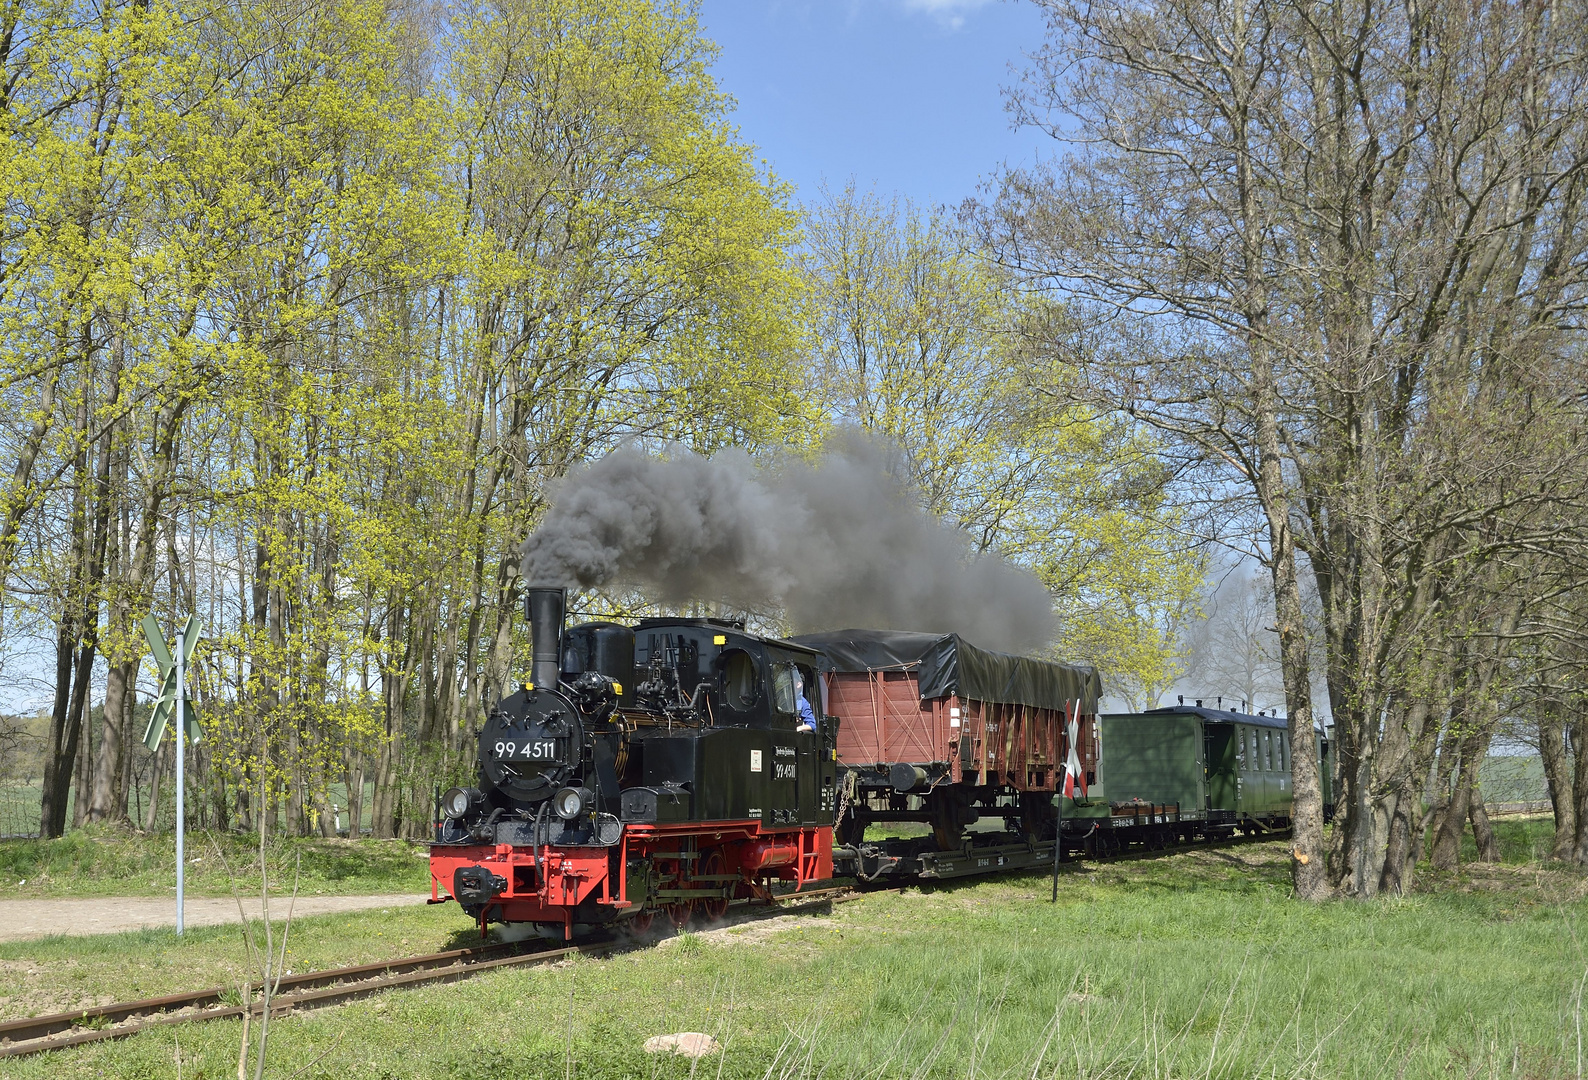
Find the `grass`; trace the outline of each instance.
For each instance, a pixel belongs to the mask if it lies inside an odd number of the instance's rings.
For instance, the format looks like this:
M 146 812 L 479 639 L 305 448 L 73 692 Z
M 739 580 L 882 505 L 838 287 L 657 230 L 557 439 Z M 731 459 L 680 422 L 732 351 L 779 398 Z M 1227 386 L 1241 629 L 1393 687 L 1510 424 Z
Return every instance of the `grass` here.
M 0 840 L 0 899 L 70 896 L 160 896 L 174 894 L 175 866 L 174 838 L 170 835 L 145 835 L 112 828 L 86 828 L 52 840 Z M 334 895 L 429 891 L 427 848 L 407 842 L 308 838 L 271 839 L 267 850 L 273 891 L 291 891 L 294 869 L 301 858 L 301 893 Z M 191 896 L 231 896 L 229 881 L 208 834 L 194 830 L 188 834 L 186 888 Z M 258 896 L 257 836 L 213 834 L 214 841 L 223 844 L 227 861 L 238 874 L 237 888 L 244 895 Z
M 1553 846 L 1555 828 L 1553 814 L 1517 815 L 1494 819 L 1493 824 L 1496 840 L 1500 848 L 1501 862 L 1511 864 L 1540 863 L 1548 859 Z M 1469 826 L 1462 835 L 1462 864 L 1473 863 L 1477 858 L 1477 849 Z
M 686 1077 L 690 1061 L 644 1055 L 643 1039 L 666 1032 L 703 1031 L 718 1037 L 726 1051 L 698 1063 L 694 1077 L 774 1078 L 923 1077 L 1553 1077 L 1576 1074 L 1576 993 L 1588 967 L 1587 880 L 1577 871 L 1524 863 L 1468 868 L 1404 899 L 1303 905 L 1289 899 L 1285 845 L 1269 843 L 1110 864 L 1080 863 L 1065 869 L 1056 906 L 1044 875 L 1014 876 L 869 897 L 853 903 L 671 938 L 652 948 L 543 968 L 497 972 L 462 984 L 394 992 L 373 1000 L 294 1016 L 273 1028 L 271 1075 L 331 1078 Z M 192 931 L 181 943 L 163 931 L 0 946 L 0 1014 L 20 1016 L 41 1000 L 58 1007 L 238 980 L 244 971 L 239 930 Z M 17 1077 L 173 1077 L 179 1040 L 185 1078 L 235 1076 L 238 1024 L 216 1022 L 7 1064 Z M 473 936 L 469 921 L 451 905 L 304 919 L 295 924 L 289 966 L 296 970 L 456 946 Z
M 1496 803 L 1541 801 L 1549 797 L 1541 758 L 1535 754 L 1529 755 L 1501 756 L 1492 755 L 1485 758 L 1480 768 L 1480 778 L 1484 797 L 1491 806 Z

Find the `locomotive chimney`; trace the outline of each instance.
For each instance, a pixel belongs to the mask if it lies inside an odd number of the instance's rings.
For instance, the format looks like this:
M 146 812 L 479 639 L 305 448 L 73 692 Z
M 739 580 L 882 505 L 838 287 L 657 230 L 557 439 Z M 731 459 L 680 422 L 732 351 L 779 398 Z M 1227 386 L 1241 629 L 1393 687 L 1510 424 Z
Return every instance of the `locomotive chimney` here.
M 536 688 L 556 689 L 559 683 L 560 667 L 560 643 L 564 624 L 565 590 L 561 588 L 530 588 L 526 595 L 526 610 L 532 634 L 532 657 L 531 680 Z

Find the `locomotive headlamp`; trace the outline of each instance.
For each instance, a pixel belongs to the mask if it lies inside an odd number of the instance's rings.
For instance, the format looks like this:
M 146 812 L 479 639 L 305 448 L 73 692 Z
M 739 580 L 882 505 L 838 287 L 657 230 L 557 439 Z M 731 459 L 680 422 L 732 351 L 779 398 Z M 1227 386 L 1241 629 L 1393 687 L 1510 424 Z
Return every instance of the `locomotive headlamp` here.
M 593 793 L 583 787 L 567 787 L 558 791 L 553 797 L 552 806 L 559 817 L 565 820 L 572 820 L 583 815 L 593 802 Z
M 441 801 L 442 812 L 449 820 L 458 820 L 467 815 L 481 797 L 481 793 L 474 789 L 454 788 L 444 794 Z

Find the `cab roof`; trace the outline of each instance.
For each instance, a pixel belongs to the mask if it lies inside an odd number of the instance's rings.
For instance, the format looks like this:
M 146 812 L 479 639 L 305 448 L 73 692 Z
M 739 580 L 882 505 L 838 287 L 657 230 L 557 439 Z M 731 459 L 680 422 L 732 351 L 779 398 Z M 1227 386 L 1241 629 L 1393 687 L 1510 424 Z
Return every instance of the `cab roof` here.
M 742 621 L 711 618 L 674 617 L 652 617 L 639 620 L 633 628 L 636 632 L 667 627 L 687 626 L 702 629 L 731 632 L 736 635 L 791 651 L 819 658 L 823 654 L 809 646 L 791 640 L 759 634 L 746 630 Z

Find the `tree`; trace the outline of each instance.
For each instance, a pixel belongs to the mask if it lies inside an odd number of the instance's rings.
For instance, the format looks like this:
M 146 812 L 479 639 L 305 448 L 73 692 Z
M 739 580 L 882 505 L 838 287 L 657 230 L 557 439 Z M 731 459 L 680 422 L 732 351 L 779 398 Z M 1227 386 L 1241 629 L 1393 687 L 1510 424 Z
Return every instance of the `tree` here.
M 1077 148 L 1054 168 L 1011 174 L 998 207 L 982 217 L 1009 263 L 1087 308 L 1113 343 L 1110 362 L 1093 368 L 1094 388 L 1187 449 L 1211 488 L 1242 499 L 1262 526 L 1261 555 L 1272 576 L 1295 767 L 1297 894 L 1315 898 L 1338 888 L 1360 897 L 1406 885 L 1425 774 L 1458 701 L 1446 692 L 1457 651 L 1438 636 L 1451 613 L 1490 593 L 1489 563 L 1502 552 L 1523 550 L 1552 528 L 1548 508 L 1577 499 L 1583 470 L 1567 432 L 1578 423 L 1567 387 L 1577 364 L 1570 322 L 1582 289 L 1583 68 L 1571 62 L 1580 11 L 1551 6 L 1434 4 L 1403 8 L 1266 0 L 1217 8 L 1166 0 L 1141 5 L 1048 3 L 1051 41 L 1017 100 L 1026 117 Z M 1327 875 L 1324 868 L 1301 574 L 1316 580 L 1326 644 L 1326 675 L 1340 756 L 1339 824 Z M 1473 640 L 1506 640 L 1508 614 L 1488 604 Z
M 1113 691 L 1149 706 L 1178 677 L 1182 627 L 1195 606 L 1203 565 L 1201 554 L 1177 534 L 1177 515 L 1151 442 L 1116 415 L 1098 415 L 1079 406 L 1068 391 L 1069 366 L 1029 354 L 1021 327 L 1029 320 L 1061 321 L 1063 314 L 1021 295 L 953 223 L 900 202 L 859 194 L 852 185 L 807 208 L 807 237 L 801 255 L 818 365 L 816 376 L 823 411 L 830 422 L 879 434 L 898 452 L 901 478 L 920 493 L 925 508 L 960 527 L 974 552 L 996 551 L 1035 569 L 1053 594 L 1060 620 L 1059 654 L 1096 663 Z
M 1235 568 L 1220 582 L 1204 606 L 1208 617 L 1191 632 L 1188 680 L 1203 697 L 1215 692 L 1223 697 L 1223 707 L 1255 712 L 1277 707 L 1283 703 L 1283 688 L 1274 633 L 1274 607 L 1269 586 L 1259 577 Z

